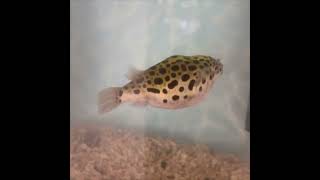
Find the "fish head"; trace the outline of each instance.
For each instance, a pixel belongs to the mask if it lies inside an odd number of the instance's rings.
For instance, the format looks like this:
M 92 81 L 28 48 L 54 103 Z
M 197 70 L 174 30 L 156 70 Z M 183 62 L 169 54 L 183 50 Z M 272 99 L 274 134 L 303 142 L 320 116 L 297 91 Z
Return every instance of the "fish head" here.
M 222 64 L 220 59 L 216 59 L 211 57 L 208 59 L 210 59 L 212 66 L 212 68 L 215 73 L 215 74 L 220 75 L 224 74 L 223 73 L 223 64 Z
M 221 59 L 217 59 L 216 61 L 216 65 L 215 70 L 217 74 L 222 75 L 223 73 L 223 65 L 220 60 Z

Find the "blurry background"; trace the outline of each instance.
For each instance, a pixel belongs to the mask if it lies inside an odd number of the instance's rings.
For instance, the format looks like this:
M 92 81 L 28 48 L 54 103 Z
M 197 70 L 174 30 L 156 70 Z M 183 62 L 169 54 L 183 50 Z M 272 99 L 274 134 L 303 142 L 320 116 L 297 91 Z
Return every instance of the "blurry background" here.
M 249 158 L 249 134 L 246 130 L 246 122 L 249 110 L 250 70 L 250 21 L 249 0 L 89 0 L 71 0 L 71 96 L 70 103 L 71 121 L 84 120 L 98 120 L 138 129 L 147 133 L 159 133 L 165 136 L 174 137 L 178 140 L 186 140 L 190 142 L 205 143 L 213 147 L 216 151 L 220 151 L 236 153 L 244 158 Z M 98 92 L 104 88 L 112 86 L 121 86 L 128 82 L 124 75 L 131 65 L 143 70 L 159 62 L 167 57 L 175 54 L 186 55 L 194 55 L 199 54 L 212 56 L 220 59 L 224 65 L 224 74 L 215 84 L 207 99 L 196 106 L 179 110 L 166 110 L 149 107 L 144 108 L 127 105 L 122 105 L 103 117 L 98 117 L 96 102 Z

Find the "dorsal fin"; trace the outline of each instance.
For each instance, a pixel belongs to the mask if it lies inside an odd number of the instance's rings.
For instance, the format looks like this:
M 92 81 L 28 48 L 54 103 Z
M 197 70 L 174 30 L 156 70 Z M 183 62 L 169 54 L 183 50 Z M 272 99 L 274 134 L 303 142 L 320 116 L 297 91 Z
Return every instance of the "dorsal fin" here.
M 131 66 L 130 66 L 128 71 L 126 75 L 126 76 L 129 80 L 133 80 L 137 78 L 138 76 L 142 75 L 144 71 L 136 69 L 135 67 Z

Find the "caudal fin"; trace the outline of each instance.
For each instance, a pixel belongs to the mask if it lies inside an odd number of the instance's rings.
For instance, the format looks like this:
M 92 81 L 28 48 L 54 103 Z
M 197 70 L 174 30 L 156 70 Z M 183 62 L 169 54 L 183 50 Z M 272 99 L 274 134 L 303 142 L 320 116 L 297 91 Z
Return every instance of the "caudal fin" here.
M 121 101 L 119 98 L 119 96 L 121 88 L 119 87 L 111 87 L 109 88 L 103 89 L 98 95 L 98 113 L 103 114 L 109 112 L 115 108 L 120 105 Z

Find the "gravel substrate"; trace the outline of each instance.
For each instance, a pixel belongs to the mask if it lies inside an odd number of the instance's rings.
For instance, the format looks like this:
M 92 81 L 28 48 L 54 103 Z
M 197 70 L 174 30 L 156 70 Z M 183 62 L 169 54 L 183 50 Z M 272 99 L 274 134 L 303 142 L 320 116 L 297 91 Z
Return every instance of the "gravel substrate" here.
M 250 180 L 250 174 L 249 166 L 246 162 L 241 162 L 238 158 L 232 155 L 215 154 L 204 145 L 195 145 L 177 144 L 174 140 L 148 136 L 133 130 L 116 128 L 111 126 L 98 124 L 87 124 L 72 125 L 71 130 L 70 157 L 71 162 L 70 166 L 71 180 L 166 180 L 164 179 L 173 180 L 242 180 Z

